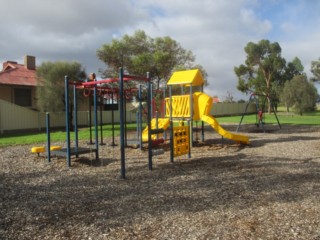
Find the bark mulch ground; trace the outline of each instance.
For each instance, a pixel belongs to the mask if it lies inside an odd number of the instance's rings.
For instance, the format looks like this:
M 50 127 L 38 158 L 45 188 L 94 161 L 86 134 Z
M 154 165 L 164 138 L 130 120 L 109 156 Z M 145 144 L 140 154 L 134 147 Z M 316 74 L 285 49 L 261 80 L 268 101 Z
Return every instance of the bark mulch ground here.
M 224 140 L 211 130 L 206 131 L 206 142 L 197 144 L 192 150 L 192 157 L 182 156 L 175 159 L 174 163 L 170 163 L 168 151 L 154 158 L 152 171 L 148 171 L 147 152 L 132 148 L 126 149 L 127 180 L 120 179 L 119 147 L 100 146 L 101 159 L 97 162 L 90 153 L 72 160 L 72 168 L 67 168 L 65 158 L 53 158 L 51 163 L 47 162 L 44 156 L 38 157 L 30 153 L 31 145 L 5 147 L 0 149 L 0 239 L 316 239 L 320 240 L 320 128 L 308 126 L 285 126 L 280 130 L 273 126 L 264 133 L 245 126 L 243 130 L 250 138 L 251 144 L 247 146 L 238 145 L 230 141 Z M 224 126 L 234 131 L 236 126 Z M 105 141 L 110 143 L 110 138 Z

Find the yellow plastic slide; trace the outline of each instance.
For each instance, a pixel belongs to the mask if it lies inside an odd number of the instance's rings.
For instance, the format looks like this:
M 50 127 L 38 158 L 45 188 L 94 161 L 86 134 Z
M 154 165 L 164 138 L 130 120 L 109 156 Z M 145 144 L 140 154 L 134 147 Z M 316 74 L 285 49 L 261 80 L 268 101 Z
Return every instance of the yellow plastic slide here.
M 151 122 L 151 129 L 156 129 L 156 128 L 160 129 L 164 129 L 165 130 L 169 127 L 170 123 L 170 119 L 168 118 L 158 118 L 158 127 L 156 124 L 157 122 L 155 117 Z M 148 141 L 148 126 L 143 130 L 142 135 L 142 141 Z M 157 136 L 153 134 L 152 139 L 156 139 Z M 161 135 L 160 133 L 158 137 L 162 137 L 162 133 Z
M 249 144 L 249 138 L 243 135 L 232 133 L 224 129 L 213 116 L 210 116 L 210 110 L 212 106 L 212 98 L 206 94 L 201 92 L 197 92 L 193 94 L 193 121 L 200 120 L 206 122 L 211 125 L 211 127 L 217 131 L 217 133 L 224 137 L 235 141 L 244 144 Z M 175 117 L 187 116 L 190 115 L 190 109 L 188 96 L 183 95 L 181 96 L 175 96 L 172 102 L 172 107 L 173 111 L 172 115 Z M 169 118 L 158 118 L 158 126 L 156 126 L 156 119 L 152 119 L 151 124 L 151 129 L 161 128 L 165 130 L 169 127 L 170 123 Z M 148 138 L 148 126 L 142 131 L 142 140 L 147 142 Z M 168 104 L 166 110 L 166 114 L 169 115 L 169 109 Z M 151 139 L 156 139 L 157 135 L 153 135 Z M 162 137 L 162 134 L 159 134 L 158 137 Z M 167 100 L 167 104 L 170 103 Z
M 202 115 L 201 118 L 202 121 L 206 122 L 212 126 L 217 132 L 219 134 L 224 137 L 235 141 L 244 144 L 249 144 L 249 138 L 246 136 L 232 133 L 228 131 L 223 128 L 222 127 L 214 117 L 205 115 Z
M 210 116 L 210 110 L 212 106 L 212 98 L 206 94 L 198 92 L 194 94 L 194 116 L 197 118 L 195 119 L 199 118 L 203 121 L 206 122 L 212 126 L 217 132 L 219 134 L 224 137 L 235 141 L 244 144 L 249 144 L 249 138 L 246 136 L 233 133 L 230 132 L 224 129 L 213 116 Z

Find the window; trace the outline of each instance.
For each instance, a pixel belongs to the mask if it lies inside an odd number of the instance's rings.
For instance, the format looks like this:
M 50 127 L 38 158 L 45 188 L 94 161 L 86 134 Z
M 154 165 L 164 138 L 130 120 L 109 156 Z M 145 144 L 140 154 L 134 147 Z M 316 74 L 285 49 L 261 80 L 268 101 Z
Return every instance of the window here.
M 32 105 L 32 93 L 31 89 L 23 88 L 15 88 L 14 91 L 14 103 L 21 106 L 26 107 L 31 107 Z

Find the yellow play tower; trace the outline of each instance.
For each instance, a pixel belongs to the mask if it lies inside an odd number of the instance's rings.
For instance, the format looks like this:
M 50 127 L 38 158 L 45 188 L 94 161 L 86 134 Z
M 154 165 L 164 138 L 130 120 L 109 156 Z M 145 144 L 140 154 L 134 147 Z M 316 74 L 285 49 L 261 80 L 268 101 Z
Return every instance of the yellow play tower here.
M 190 147 L 192 146 L 193 140 L 193 121 L 200 121 L 205 122 L 218 132 L 217 133 L 224 137 L 235 141 L 239 143 L 245 144 L 249 144 L 249 138 L 243 135 L 232 133 L 224 129 L 213 116 L 210 115 L 210 111 L 213 103 L 212 98 L 206 94 L 202 92 L 204 81 L 201 73 L 199 69 L 192 69 L 194 70 L 179 71 L 175 72 L 169 80 L 167 84 L 169 87 L 169 96 L 166 100 L 166 109 L 165 116 L 170 119 L 171 129 L 174 129 L 172 124 L 174 120 L 182 120 L 188 122 L 190 138 Z M 189 93 L 175 96 L 172 96 L 172 86 L 179 86 L 183 89 L 189 86 Z M 194 87 L 199 87 L 201 92 L 194 92 Z M 173 145 L 173 156 L 175 155 L 174 153 L 175 149 Z
M 249 138 L 243 135 L 232 133 L 224 129 L 213 116 L 210 115 L 210 111 L 213 103 L 212 98 L 203 92 L 204 79 L 199 69 L 195 69 L 191 70 L 179 71 L 173 73 L 167 84 L 169 88 L 169 97 L 165 98 L 166 103 L 165 118 L 157 119 L 152 119 L 151 124 L 151 129 L 158 128 L 167 129 L 169 126 L 171 131 L 170 137 L 171 147 L 171 162 L 175 156 L 183 155 L 188 153 L 191 157 L 191 149 L 193 141 L 193 121 L 200 121 L 205 122 L 211 126 L 216 132 L 225 138 L 227 138 L 243 144 L 249 144 Z M 179 86 L 182 90 L 182 94 L 173 96 L 172 91 L 173 86 Z M 143 138 L 147 138 L 148 134 L 148 127 L 143 132 Z M 174 125 L 174 122 L 180 122 L 179 126 Z M 187 89 L 189 93 L 184 93 L 185 89 Z M 199 88 L 199 91 L 195 91 L 195 88 Z

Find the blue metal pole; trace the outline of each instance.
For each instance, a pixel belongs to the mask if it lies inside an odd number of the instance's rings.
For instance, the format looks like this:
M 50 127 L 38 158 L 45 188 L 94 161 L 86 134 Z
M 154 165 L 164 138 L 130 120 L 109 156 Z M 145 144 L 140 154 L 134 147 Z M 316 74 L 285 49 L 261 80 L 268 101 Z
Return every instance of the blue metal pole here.
M 140 135 L 139 126 L 139 111 L 137 111 L 135 115 L 136 115 L 136 124 L 137 122 L 136 127 L 136 136 L 137 140 L 141 140 L 140 139 L 139 133 Z
M 125 138 L 124 119 L 124 100 L 123 73 L 123 68 L 120 68 L 119 71 L 119 84 L 120 102 L 120 145 L 121 164 L 121 178 L 125 179 L 125 175 L 126 171 L 125 166 Z
M 123 110 L 124 116 L 123 114 L 124 124 L 124 141 L 125 145 L 123 146 L 127 147 L 128 146 L 127 141 L 127 115 L 126 108 L 127 110 L 126 106 L 127 102 L 126 101 L 126 92 L 124 88 L 123 91 L 123 106 L 124 112 Z
M 112 142 L 111 146 L 116 146 L 115 142 L 115 138 L 114 134 L 115 136 L 114 129 L 114 111 L 112 106 L 112 109 L 111 113 L 112 125 Z M 112 105 L 114 104 L 114 98 L 113 100 L 114 96 L 112 91 Z
M 147 73 L 148 85 L 147 99 L 148 113 L 148 164 L 149 170 L 152 170 L 152 147 L 151 128 L 152 110 L 152 87 L 151 82 L 149 78 L 149 73 Z
M 91 91 L 92 90 L 88 90 L 90 91 L 89 98 L 89 117 L 88 115 L 89 121 L 89 132 L 90 140 L 88 144 L 92 145 L 93 144 L 92 139 L 92 111 L 91 111 L 92 109 L 91 104 L 92 106 Z
M 201 126 L 202 138 L 202 142 L 204 142 L 204 121 L 201 121 Z
M 103 93 L 100 97 L 100 106 L 99 104 L 100 110 L 100 145 L 105 145 L 103 141 L 103 110 L 104 98 Z
M 139 129 L 139 135 L 140 145 L 140 149 L 141 151 L 143 147 L 142 130 L 142 86 L 140 83 L 139 88 L 139 95 L 138 93 L 139 101 L 139 123 L 138 121 Z
M 188 158 L 191 158 L 191 150 L 190 135 L 190 130 L 189 132 L 189 137 L 188 135 L 189 140 L 188 149 Z M 190 127 L 190 122 L 192 122 L 192 120 L 190 120 L 189 119 L 188 124 Z
M 70 130 L 69 125 L 70 127 L 69 110 L 69 77 L 67 76 L 65 76 L 65 108 L 66 114 L 65 112 L 66 118 L 66 131 L 67 149 L 67 166 L 70 167 L 71 165 L 71 159 L 70 142 Z
M 193 147 L 193 99 L 192 84 L 190 84 L 190 100 L 189 98 L 190 104 L 190 123 L 189 127 L 190 126 L 189 130 L 190 134 L 190 138 L 189 138 L 191 143 L 190 146 Z
M 163 92 L 164 93 L 163 96 L 163 100 L 164 102 L 162 112 L 163 110 L 163 116 L 161 117 L 165 117 L 166 113 L 166 104 L 165 100 L 166 96 L 166 87 L 164 87 Z M 164 136 L 163 134 L 165 140 L 166 138 L 167 140 L 167 134 L 165 130 L 164 132 Z
M 151 111 L 150 110 L 151 116 L 151 121 L 154 116 L 153 115 L 153 86 L 154 85 L 150 84 L 150 91 L 149 89 L 150 93 L 150 102 L 149 103 Z
M 173 126 L 172 109 L 173 111 L 172 104 L 172 85 L 170 85 L 169 88 L 169 95 L 170 101 L 169 99 L 170 108 L 169 106 L 170 112 L 170 161 L 173 162 L 174 160 L 174 145 L 173 141 L 174 139 Z
M 51 148 L 50 143 L 50 115 L 48 111 L 46 114 L 46 126 L 47 142 L 47 156 L 48 162 L 51 162 L 51 157 L 50 146 Z
M 204 121 L 201 120 L 201 126 L 202 138 L 202 142 L 204 142 L 204 138 L 205 140 L 204 135 Z M 200 90 L 203 94 L 204 87 L 202 86 L 204 85 L 201 85 Z
M 99 152 L 98 135 L 98 122 L 97 105 L 97 87 L 95 83 L 94 88 L 94 121 L 95 137 L 96 153 L 96 160 L 100 159 L 99 158 Z

